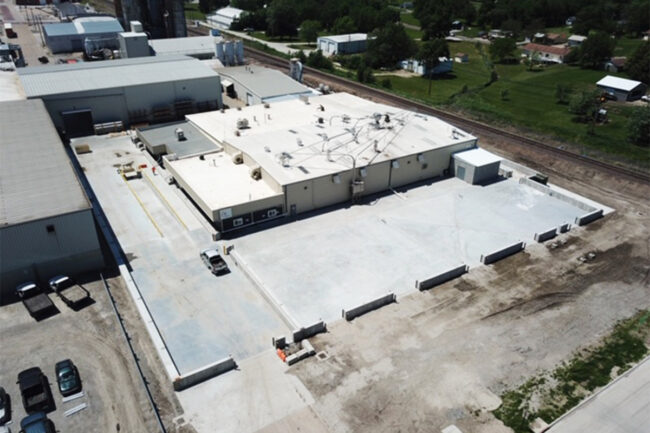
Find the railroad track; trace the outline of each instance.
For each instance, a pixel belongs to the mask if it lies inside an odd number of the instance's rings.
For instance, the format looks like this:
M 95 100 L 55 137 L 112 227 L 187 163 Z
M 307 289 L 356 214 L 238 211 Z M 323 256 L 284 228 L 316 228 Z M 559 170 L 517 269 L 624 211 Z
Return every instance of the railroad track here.
M 448 112 L 372 87 L 309 67 L 304 67 L 304 78 L 327 83 L 331 83 L 352 90 L 359 95 L 379 99 L 397 107 L 413 110 L 440 118 L 471 133 L 505 138 L 520 146 L 528 146 L 549 154 L 595 169 L 642 184 L 650 184 L 650 175 L 626 168 L 614 165 L 592 158 L 572 152 L 523 136 Z M 288 61 L 284 59 L 250 47 L 245 47 L 246 56 L 282 70 L 288 70 Z

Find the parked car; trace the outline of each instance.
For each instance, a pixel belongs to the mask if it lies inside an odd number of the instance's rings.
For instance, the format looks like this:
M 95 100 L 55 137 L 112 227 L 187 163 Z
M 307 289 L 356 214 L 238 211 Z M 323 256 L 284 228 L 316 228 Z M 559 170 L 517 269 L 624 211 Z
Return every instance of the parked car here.
M 48 412 L 55 409 L 55 407 L 47 377 L 43 373 L 39 367 L 33 367 L 18 373 L 18 383 L 22 398 L 24 409 L 29 414 L 37 412 Z
M 0 387 L 0 427 L 6 423 L 11 420 L 11 404 L 9 395 L 5 392 L 4 388 Z
M 205 250 L 200 253 L 200 257 L 208 269 L 215 275 L 228 272 L 228 266 L 227 264 L 216 248 L 211 248 Z
M 55 427 L 52 421 L 48 418 L 44 412 L 37 412 L 22 419 L 20 424 L 22 433 L 56 433 Z
M 82 388 L 81 380 L 77 368 L 70 359 L 67 359 L 56 363 L 55 370 L 59 391 L 64 396 L 68 396 L 80 392 Z

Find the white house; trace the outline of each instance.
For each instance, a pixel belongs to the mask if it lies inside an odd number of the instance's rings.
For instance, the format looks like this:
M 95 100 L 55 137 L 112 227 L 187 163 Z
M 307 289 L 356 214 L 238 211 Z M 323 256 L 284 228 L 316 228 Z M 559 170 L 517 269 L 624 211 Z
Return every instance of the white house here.
M 226 7 L 215 11 L 215 13 L 206 17 L 206 21 L 211 25 L 217 28 L 224 29 L 229 29 L 233 21 L 239 18 L 244 11 L 240 9 L 232 7 Z
M 549 46 L 533 43 L 529 43 L 523 47 L 523 51 L 524 55 L 530 58 L 534 57 L 538 60 L 545 63 L 563 63 L 565 55 L 568 55 L 571 50 L 569 48 L 554 46 Z
M 407 60 L 403 60 L 400 64 L 402 69 L 422 75 L 429 75 L 424 63 L 414 59 Z M 446 57 L 439 57 L 439 64 L 431 70 L 431 75 L 437 75 L 447 73 L 452 71 L 453 65 L 453 60 Z

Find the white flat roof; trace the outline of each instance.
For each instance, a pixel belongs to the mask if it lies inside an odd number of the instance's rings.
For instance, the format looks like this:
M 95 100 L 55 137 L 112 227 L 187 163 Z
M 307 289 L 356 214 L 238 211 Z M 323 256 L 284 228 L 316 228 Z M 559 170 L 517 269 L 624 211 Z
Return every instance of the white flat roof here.
M 204 155 L 203 160 L 198 157 L 166 162 L 173 168 L 182 179 L 205 203 L 210 209 L 215 210 L 242 204 L 247 202 L 280 195 L 273 190 L 264 180 L 255 181 L 250 175 L 250 167 L 244 164 L 233 164 L 231 155 L 223 151 Z
M 354 33 L 352 34 L 334 35 L 324 36 L 317 38 L 320 40 L 322 39 L 339 43 L 342 42 L 347 42 L 367 40 L 367 33 Z
M 373 102 L 345 93 L 310 97 L 308 105 L 302 100 L 291 100 L 275 103 L 266 108 L 262 105 L 246 107 L 240 110 L 234 109 L 189 115 L 187 119 L 218 142 L 225 143 L 247 154 L 261 166 L 281 185 L 285 185 L 350 169 L 354 161 L 356 168 L 473 140 L 475 137 L 437 118 Z M 247 119 L 250 128 L 238 130 L 236 124 L 239 119 Z
M 155 51 L 156 55 L 199 55 L 212 53 L 216 54 L 216 43 L 223 40 L 223 37 L 205 36 L 197 36 L 195 37 L 183 37 L 177 38 L 155 39 L 148 41 L 151 48 Z
M 478 167 L 492 164 L 498 162 L 502 160 L 502 158 L 481 148 L 478 148 L 460 152 L 453 155 L 453 158 L 463 161 L 473 166 Z
M 641 82 L 608 75 L 596 83 L 599 87 L 600 86 L 626 91 L 630 91 L 642 84 Z
M 277 70 L 255 65 L 247 65 L 245 66 L 228 67 L 217 70 L 220 76 L 229 78 L 231 82 L 236 82 L 243 86 L 262 99 L 288 95 L 305 94 L 312 94 L 312 90 L 287 75 Z

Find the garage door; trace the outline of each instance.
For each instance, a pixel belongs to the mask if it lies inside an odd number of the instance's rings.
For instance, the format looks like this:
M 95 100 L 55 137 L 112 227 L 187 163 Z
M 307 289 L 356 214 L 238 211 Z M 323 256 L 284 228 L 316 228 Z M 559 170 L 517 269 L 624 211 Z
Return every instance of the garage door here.
M 71 138 L 90 135 L 94 135 L 92 111 L 89 109 L 83 109 L 81 110 L 66 111 L 61 113 L 63 121 L 66 137 Z

